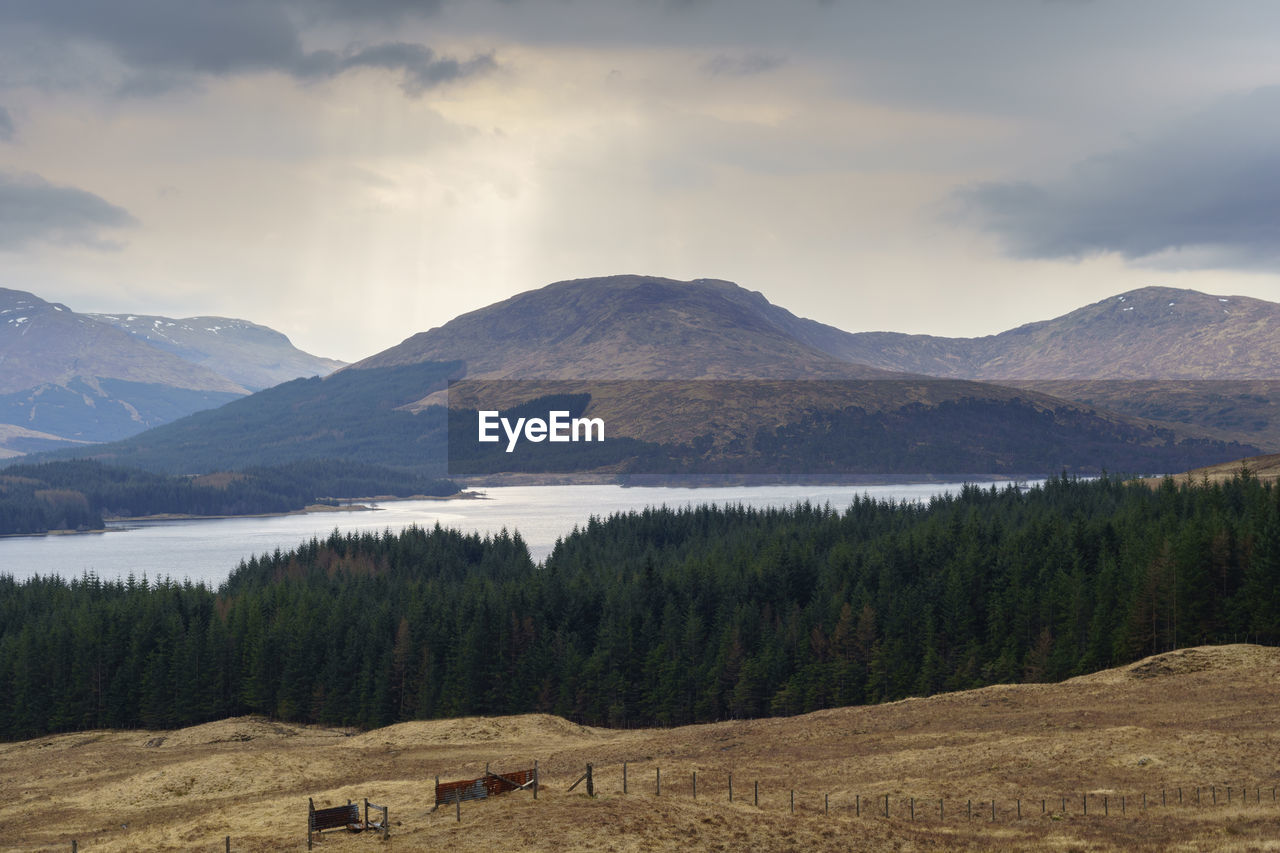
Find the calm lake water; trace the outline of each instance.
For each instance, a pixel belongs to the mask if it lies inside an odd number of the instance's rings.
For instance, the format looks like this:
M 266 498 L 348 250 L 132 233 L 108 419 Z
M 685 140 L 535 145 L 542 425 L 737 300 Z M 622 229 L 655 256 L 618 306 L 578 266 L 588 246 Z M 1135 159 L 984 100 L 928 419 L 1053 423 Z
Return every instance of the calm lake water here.
M 288 550 L 313 537 L 326 538 L 332 531 L 399 530 L 413 524 L 429 527 L 438 522 L 443 526 L 484 533 L 518 529 L 536 561 L 546 558 L 557 540 L 594 515 L 602 516 L 653 506 L 677 507 L 710 503 L 784 507 L 804 500 L 843 509 L 860 493 L 879 499 L 927 501 L 931 496 L 959 491 L 961 484 L 931 483 L 884 486 L 751 486 L 690 489 L 602 485 L 490 487 L 482 490 L 486 498 L 437 501 L 395 501 L 376 504 L 375 511 L 347 511 L 268 517 L 117 523 L 102 533 L 0 539 L 0 573 L 21 577 L 56 575 L 75 579 L 89 571 L 104 579 L 165 576 L 218 586 L 243 559 L 280 549 Z

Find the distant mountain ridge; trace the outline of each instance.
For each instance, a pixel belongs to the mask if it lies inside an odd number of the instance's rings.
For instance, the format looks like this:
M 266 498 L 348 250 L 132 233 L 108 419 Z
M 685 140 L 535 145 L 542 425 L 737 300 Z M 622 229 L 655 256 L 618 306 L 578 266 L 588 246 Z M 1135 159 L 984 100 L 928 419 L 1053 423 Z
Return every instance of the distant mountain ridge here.
M 297 351 L 282 334 L 246 321 L 232 320 L 200 325 L 200 318 L 176 322 L 166 318 L 133 316 L 133 320 L 167 332 L 162 340 L 159 333 L 147 334 L 131 321 L 77 313 L 61 303 L 50 303 L 29 292 L 0 288 L 0 423 L 15 427 L 0 433 L 0 457 L 54 448 L 65 442 L 95 442 L 115 440 L 246 395 L 263 382 L 274 383 L 300 374 L 291 371 L 330 372 L 338 363 Z
M 1128 380 L 1132 379 L 1189 380 L 1280 380 L 1280 305 L 1251 297 L 1212 295 L 1190 290 L 1153 286 L 1135 290 L 1088 305 L 1053 319 L 1030 323 L 989 337 L 953 338 L 885 332 L 864 332 L 830 337 L 827 351 L 846 359 L 878 367 L 945 377 L 987 380 Z
M 245 388 L 212 370 L 140 343 L 124 332 L 73 311 L 64 305 L 47 302 L 28 292 L 0 289 L 0 393 L 9 393 L 47 383 L 63 384 L 75 377 L 92 377 L 161 384 L 183 389 L 238 394 L 248 393 Z
M 177 319 L 153 315 L 111 314 L 87 314 L 93 319 L 109 324 L 154 347 L 174 354 L 191 363 L 206 367 L 251 391 L 255 391 L 300 377 L 327 374 L 346 365 L 341 361 L 312 355 L 294 347 L 287 336 L 271 328 L 240 319 L 212 316 L 201 316 Z
M 632 443 L 636 457 L 593 455 L 601 471 L 661 473 L 674 465 L 679 471 L 976 475 L 981 473 L 1042 474 L 1061 472 L 1178 470 L 1257 452 L 1257 447 L 1207 435 L 1193 426 L 1173 426 L 1121 415 L 1033 390 L 963 379 L 939 379 L 852 362 L 844 351 L 857 336 L 795 315 L 728 281 L 701 279 L 690 282 L 632 275 L 558 282 L 471 312 L 322 379 L 295 380 L 210 412 L 202 412 L 127 440 L 87 450 L 100 459 L 189 474 L 256 464 L 265 454 L 291 460 L 331 457 L 445 473 L 445 381 L 462 378 L 485 385 L 525 379 L 498 408 L 513 406 L 550 393 L 585 398 L 586 416 L 607 416 Z M 641 380 L 630 385 L 591 388 L 591 380 Z M 541 390 L 538 383 L 581 381 L 585 386 Z

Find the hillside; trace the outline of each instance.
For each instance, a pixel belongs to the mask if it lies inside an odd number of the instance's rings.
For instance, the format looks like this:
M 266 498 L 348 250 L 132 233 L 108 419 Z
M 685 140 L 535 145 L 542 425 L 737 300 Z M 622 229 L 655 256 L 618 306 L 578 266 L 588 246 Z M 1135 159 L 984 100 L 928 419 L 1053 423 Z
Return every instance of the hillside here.
M 796 316 L 733 284 L 706 280 L 682 282 L 636 275 L 555 283 L 473 312 L 320 380 L 292 383 L 119 443 L 91 450 L 99 458 L 167 471 L 216 470 L 261 463 L 263 454 L 280 453 L 286 459 L 337 457 L 445 472 L 445 379 L 506 383 L 482 408 L 509 407 L 548 393 L 539 383 L 590 380 L 595 383 L 569 392 L 590 394 L 586 416 L 610 418 L 610 435 L 639 440 L 586 456 L 577 450 L 537 464 L 500 455 L 482 466 L 453 472 L 477 474 L 496 470 L 669 474 L 695 473 L 793 475 L 894 474 L 967 476 L 988 473 L 1039 475 L 1059 470 L 1155 472 L 1185 468 L 1257 452 L 1258 446 L 1188 428 L 1117 415 L 1029 390 L 970 381 L 932 379 L 853 364 L 821 349 L 846 333 Z
M 160 316 L 89 314 L 93 319 L 109 324 L 158 349 L 172 353 L 191 363 L 207 368 L 253 392 L 300 377 L 323 376 L 343 366 L 344 362 L 312 355 L 294 347 L 287 336 L 273 329 L 240 319 L 202 316 L 177 319 Z
M 1146 287 L 1102 300 L 1053 319 L 1031 323 L 995 335 L 976 338 L 953 338 L 870 331 L 832 340 L 829 351 L 844 358 L 884 369 L 947 377 L 989 380 L 1273 380 L 1280 379 L 1280 304 L 1247 297 L 1211 295 L 1184 289 Z
M 47 302 L 29 293 L 0 288 L 0 361 L 4 369 L 0 373 L 0 394 L 10 394 L 42 386 L 65 385 L 76 379 L 110 379 L 142 384 L 239 396 L 247 392 L 244 388 L 208 369 L 141 343 L 122 331 L 72 311 L 64 305 Z
M 1250 475 L 1262 481 L 1275 482 L 1280 480 L 1280 454 L 1269 454 L 1220 463 L 1191 470 L 1174 476 L 1177 481 L 1189 480 L 1195 482 L 1207 481 L 1217 483 L 1226 482 L 1239 475 L 1243 470 L 1247 470 Z M 1154 485 L 1158 485 L 1160 479 L 1149 480 Z
M 300 376 L 329 372 L 341 363 L 314 357 L 295 349 L 282 334 L 245 321 L 206 317 L 175 321 L 167 318 L 81 314 L 23 291 L 0 289 L 0 423 L 10 428 L 0 432 L 0 457 L 10 457 L 60 446 L 116 440 L 238 398 L 260 388 Z
M 389 806 L 395 850 L 630 851 L 675 849 L 836 850 L 1264 850 L 1273 842 L 1280 809 L 1272 800 L 1280 712 L 1274 702 L 1280 650 L 1248 645 L 1188 648 L 1062 683 L 1002 686 L 798 716 L 664 729 L 611 730 L 583 727 L 546 715 L 411 722 L 373 731 L 297 726 L 246 716 L 175 731 L 102 731 L 52 736 L 0 746 L 6 796 L 0 806 L 8 850 L 64 849 L 73 839 L 89 851 L 220 850 L 227 834 L 235 851 L 303 850 L 308 797 L 319 807 L 364 798 Z M 459 823 L 452 808 L 431 812 L 433 779 L 454 780 L 531 766 L 537 759 L 541 775 L 539 797 L 518 793 L 462 806 Z M 317 850 L 385 849 L 375 833 L 322 835 Z M 594 765 L 595 800 L 569 789 L 588 761 Z M 621 793 L 623 761 L 628 762 L 628 794 Z
M 554 283 L 460 316 L 351 366 L 356 370 L 453 359 L 466 361 L 466 376 L 508 379 L 707 379 L 900 378 L 899 373 L 853 364 L 814 345 L 821 335 L 796 336 L 795 327 L 816 327 L 838 335 L 840 331 L 798 318 L 730 282 L 703 279 L 687 282 L 644 276 L 625 275 Z

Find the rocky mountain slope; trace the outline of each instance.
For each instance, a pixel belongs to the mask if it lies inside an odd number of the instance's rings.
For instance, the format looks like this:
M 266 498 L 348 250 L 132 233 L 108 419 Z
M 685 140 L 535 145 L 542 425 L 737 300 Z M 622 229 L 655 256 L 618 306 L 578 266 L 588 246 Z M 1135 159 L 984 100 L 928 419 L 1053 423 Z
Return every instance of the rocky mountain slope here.
M 202 316 L 178 319 L 149 315 L 130 315 L 88 314 L 91 318 L 109 324 L 158 349 L 175 354 L 186 361 L 209 369 L 253 392 L 296 378 L 327 374 L 343 366 L 345 362 L 311 355 L 294 347 L 287 336 L 271 328 L 240 319 Z
M 645 276 L 626 275 L 558 282 L 465 314 L 351 366 L 354 370 L 457 359 L 465 360 L 466 376 L 511 379 L 699 379 L 900 378 L 895 371 L 867 367 L 822 348 L 823 334 L 844 335 L 836 329 L 801 319 L 731 282 L 704 279 L 688 282 Z
M 1160 287 L 1146 287 L 1097 302 L 1053 319 L 1027 324 L 1000 334 L 976 338 L 951 338 L 883 332 L 866 332 L 828 339 L 827 351 L 846 359 L 887 369 L 947 377 L 992 380 L 1138 380 L 1280 380 L 1280 304 L 1247 297 L 1211 295 L 1195 291 Z
M 50 448 L 64 442 L 97 442 L 118 439 L 249 394 L 253 389 L 299 375 L 328 372 L 339 363 L 313 357 L 294 349 L 283 335 L 244 321 L 203 322 L 200 318 L 184 321 L 122 315 L 113 322 L 46 301 L 28 292 L 0 288 L 0 423 L 16 427 L 0 434 L 0 455 L 12 455 Z

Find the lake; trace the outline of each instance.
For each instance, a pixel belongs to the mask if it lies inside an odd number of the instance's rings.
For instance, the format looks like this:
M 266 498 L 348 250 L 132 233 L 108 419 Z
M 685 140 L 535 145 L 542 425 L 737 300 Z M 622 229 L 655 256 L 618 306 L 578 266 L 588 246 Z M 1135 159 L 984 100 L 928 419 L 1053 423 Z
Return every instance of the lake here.
M 544 560 L 558 540 L 592 517 L 656 506 L 680 507 L 707 503 L 738 504 L 758 507 L 787 506 L 803 500 L 844 509 L 857 494 L 882 499 L 925 501 L 935 495 L 959 491 L 959 482 L 873 486 L 752 486 L 707 488 L 625 487 L 610 485 L 523 486 L 483 488 L 484 499 L 393 501 L 377 503 L 373 511 L 343 511 L 264 517 L 110 523 L 106 533 L 0 538 L 0 572 L 22 579 L 37 574 L 77 578 L 89 571 L 104 579 L 165 576 L 218 586 L 243 559 L 280 549 L 288 550 L 312 537 L 325 538 L 333 531 L 400 530 L 413 524 L 425 527 L 436 525 L 493 534 L 504 528 L 521 532 L 535 560 Z

